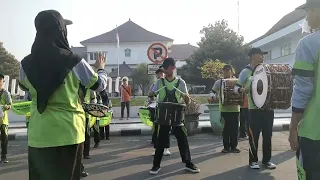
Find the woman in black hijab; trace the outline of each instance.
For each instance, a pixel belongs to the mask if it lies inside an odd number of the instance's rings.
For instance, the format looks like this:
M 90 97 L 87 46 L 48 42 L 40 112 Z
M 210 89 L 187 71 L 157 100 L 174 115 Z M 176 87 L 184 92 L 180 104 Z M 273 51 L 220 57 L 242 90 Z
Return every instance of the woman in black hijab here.
M 47 10 L 39 13 L 35 19 L 35 25 L 37 32 L 36 37 L 31 50 L 31 54 L 27 56 L 21 61 L 19 86 L 24 90 L 29 92 L 32 96 L 31 113 L 28 130 L 28 142 L 29 180 L 80 180 L 83 149 L 83 144 L 85 137 L 85 117 L 83 109 L 80 103 L 78 92 L 81 86 L 100 92 L 106 88 L 107 76 L 104 70 L 105 62 L 105 57 L 99 56 L 95 64 L 98 70 L 96 74 L 91 66 L 84 60 L 72 53 L 67 40 L 67 30 L 66 25 L 72 24 L 71 21 L 63 19 L 60 13 L 54 10 Z

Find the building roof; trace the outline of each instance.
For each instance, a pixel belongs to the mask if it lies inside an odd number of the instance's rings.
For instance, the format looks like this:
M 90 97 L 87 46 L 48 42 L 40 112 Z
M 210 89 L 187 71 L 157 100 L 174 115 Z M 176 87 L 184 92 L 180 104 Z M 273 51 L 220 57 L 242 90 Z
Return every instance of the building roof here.
M 84 59 L 86 60 L 87 58 L 87 48 L 85 47 L 71 47 L 71 49 L 73 53 L 78 55 Z
M 307 15 L 305 10 L 296 9 L 283 17 L 266 33 L 260 37 L 250 42 L 249 44 L 252 44 L 274 33 L 282 29 L 305 18 L 306 16 Z
M 177 60 L 184 60 L 189 58 L 198 48 L 198 47 L 188 44 L 175 44 L 171 46 L 171 51 L 168 56 L 173 58 Z
M 119 65 L 119 69 L 120 77 L 125 77 L 123 76 L 131 77 L 132 75 L 133 69 L 128 66 L 124 60 L 123 64 L 121 64 Z M 118 77 L 118 68 L 114 68 L 116 69 L 113 69 L 111 73 L 108 75 L 112 78 L 114 78 Z
M 173 39 L 151 32 L 143 28 L 135 23 L 129 19 L 129 21 L 110 31 L 105 33 L 88 39 L 81 42 L 80 42 L 82 45 L 88 43 L 116 43 L 117 41 L 116 36 L 117 32 L 118 32 L 120 43 L 123 42 L 143 42 L 164 41 L 173 41 Z

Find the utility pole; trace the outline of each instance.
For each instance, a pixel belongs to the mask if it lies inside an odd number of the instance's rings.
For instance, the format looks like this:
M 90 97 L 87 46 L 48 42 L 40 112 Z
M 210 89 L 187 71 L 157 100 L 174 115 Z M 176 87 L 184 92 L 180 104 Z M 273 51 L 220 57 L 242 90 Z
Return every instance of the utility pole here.
M 238 15 L 238 34 L 240 34 L 240 19 L 239 6 L 239 0 L 237 1 Z

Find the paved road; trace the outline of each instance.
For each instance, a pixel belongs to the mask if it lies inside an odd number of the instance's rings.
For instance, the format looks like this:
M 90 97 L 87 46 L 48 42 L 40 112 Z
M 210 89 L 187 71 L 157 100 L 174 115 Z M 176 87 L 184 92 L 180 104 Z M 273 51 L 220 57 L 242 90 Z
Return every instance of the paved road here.
M 278 164 L 278 168 L 272 171 L 264 169 L 258 170 L 252 170 L 247 167 L 248 155 L 248 143 L 245 141 L 240 142 L 239 146 L 243 153 L 237 154 L 223 155 L 220 153 L 221 147 L 221 138 L 213 135 L 203 134 L 189 137 L 189 141 L 194 162 L 200 167 L 202 173 L 196 174 L 191 174 L 185 171 L 179 155 L 175 139 L 172 136 L 172 145 L 171 149 L 172 155 L 163 159 L 162 170 L 158 175 L 152 176 L 148 174 L 152 161 L 152 156 L 149 155 L 154 151 L 150 146 L 150 137 L 146 136 L 128 137 L 115 137 L 108 141 L 104 141 L 99 149 L 95 149 L 91 151 L 91 155 L 92 159 L 85 161 L 86 170 L 91 174 L 86 180 L 117 180 L 172 179 L 194 180 L 198 179 L 207 180 L 235 180 L 239 179 L 244 180 L 285 180 L 283 179 L 297 180 L 296 175 L 294 153 L 289 150 L 289 146 L 287 140 L 288 132 L 278 132 L 274 133 L 273 144 L 273 162 Z M 0 164 L 0 179 L 9 180 L 28 180 L 26 141 L 11 141 L 9 149 L 10 164 Z

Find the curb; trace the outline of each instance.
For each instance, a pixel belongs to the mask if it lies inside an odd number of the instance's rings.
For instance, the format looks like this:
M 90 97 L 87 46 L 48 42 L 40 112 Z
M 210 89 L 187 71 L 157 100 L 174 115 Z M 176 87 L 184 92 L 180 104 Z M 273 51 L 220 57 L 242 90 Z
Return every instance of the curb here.
M 152 129 L 148 129 L 145 128 L 141 129 L 125 129 L 114 131 L 110 131 L 110 136 L 139 136 L 143 135 L 144 136 L 148 135 L 152 135 Z M 9 140 L 27 140 L 27 133 L 20 133 L 16 134 L 9 134 L 8 137 Z M 283 124 L 281 125 L 276 125 L 273 127 L 273 131 L 275 132 L 282 131 L 288 131 L 289 129 L 289 124 Z M 195 129 L 195 134 L 209 133 L 213 133 L 213 129 L 210 127 L 199 127 L 196 131 Z M 93 137 L 93 134 L 91 134 L 91 137 Z

